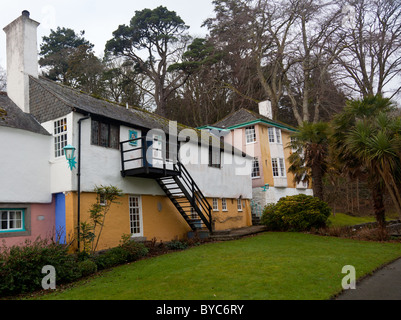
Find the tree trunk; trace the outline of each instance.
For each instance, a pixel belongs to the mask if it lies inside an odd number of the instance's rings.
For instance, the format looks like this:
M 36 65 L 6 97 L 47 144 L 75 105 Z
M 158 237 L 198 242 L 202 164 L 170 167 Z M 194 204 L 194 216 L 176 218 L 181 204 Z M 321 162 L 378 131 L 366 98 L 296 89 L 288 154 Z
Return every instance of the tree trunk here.
M 386 224 L 385 221 L 385 210 L 383 192 L 384 194 L 384 189 L 380 184 L 376 183 L 371 186 L 371 188 L 373 204 L 376 220 L 378 224 L 381 229 L 384 229 Z
M 312 186 L 314 197 L 316 197 L 324 201 L 323 179 L 323 173 L 321 167 L 317 165 L 316 165 L 311 168 L 312 178 Z

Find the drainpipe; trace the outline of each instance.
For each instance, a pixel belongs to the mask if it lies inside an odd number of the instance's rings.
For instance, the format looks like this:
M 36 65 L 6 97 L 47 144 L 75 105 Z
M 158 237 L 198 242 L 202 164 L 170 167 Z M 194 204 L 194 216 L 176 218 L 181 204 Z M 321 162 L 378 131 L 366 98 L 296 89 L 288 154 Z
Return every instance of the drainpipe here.
M 78 235 L 77 233 L 78 247 L 78 252 L 80 252 L 80 208 L 81 188 L 81 125 L 82 121 L 89 119 L 90 119 L 90 115 L 87 116 L 78 120 L 78 166 L 77 170 L 78 184 L 77 188 L 78 198 L 78 204 L 77 219 L 78 223 L 77 227 Z

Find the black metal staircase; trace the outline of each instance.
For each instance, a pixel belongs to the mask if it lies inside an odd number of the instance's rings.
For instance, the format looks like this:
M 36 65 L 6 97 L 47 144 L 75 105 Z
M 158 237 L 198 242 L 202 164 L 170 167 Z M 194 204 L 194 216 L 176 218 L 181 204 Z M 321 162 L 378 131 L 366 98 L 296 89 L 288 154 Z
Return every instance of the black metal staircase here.
M 122 170 L 121 173 L 123 177 L 132 176 L 155 179 L 161 188 L 174 205 L 193 231 L 201 230 L 207 228 L 211 233 L 213 228 L 211 215 L 212 209 L 210 205 L 200 189 L 184 165 L 177 161 L 171 168 L 167 168 L 165 159 L 163 159 L 163 164 L 158 167 L 152 164 L 152 160 L 146 156 L 148 146 L 144 136 L 139 138 L 126 141 L 120 143 L 121 159 Z M 137 161 L 137 165 L 128 165 Z M 137 142 L 134 147 L 131 143 L 133 142 Z
M 160 186 L 191 228 L 194 231 L 206 228 L 212 233 L 212 219 L 211 214 L 212 208 L 195 182 L 185 167 L 178 161 L 174 166 L 174 171 L 178 172 L 178 175 L 168 176 L 156 179 Z

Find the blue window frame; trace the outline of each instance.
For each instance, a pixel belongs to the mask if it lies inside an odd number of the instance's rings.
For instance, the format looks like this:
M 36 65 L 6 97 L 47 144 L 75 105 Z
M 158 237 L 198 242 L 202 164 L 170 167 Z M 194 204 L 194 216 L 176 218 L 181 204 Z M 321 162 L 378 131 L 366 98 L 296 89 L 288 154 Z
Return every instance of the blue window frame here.
M 17 232 L 26 231 L 25 228 L 25 209 L 2 209 L 4 208 L 0 209 L 0 233 Z

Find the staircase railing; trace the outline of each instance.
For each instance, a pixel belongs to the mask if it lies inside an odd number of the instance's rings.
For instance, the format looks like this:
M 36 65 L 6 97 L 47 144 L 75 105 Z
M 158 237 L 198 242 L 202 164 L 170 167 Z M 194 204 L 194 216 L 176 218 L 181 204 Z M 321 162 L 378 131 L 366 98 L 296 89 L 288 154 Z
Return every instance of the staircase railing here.
M 179 179 L 181 183 L 185 190 L 182 191 L 188 193 L 191 204 L 198 215 L 209 230 L 212 231 L 212 217 L 211 213 L 212 211 L 212 207 L 206 199 L 201 190 L 193 179 L 189 172 L 182 163 L 178 161 L 176 165 L 175 163 L 173 168 L 179 172 Z

